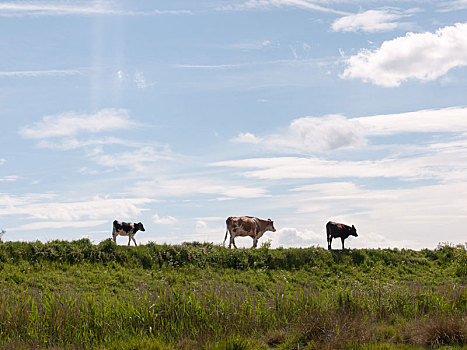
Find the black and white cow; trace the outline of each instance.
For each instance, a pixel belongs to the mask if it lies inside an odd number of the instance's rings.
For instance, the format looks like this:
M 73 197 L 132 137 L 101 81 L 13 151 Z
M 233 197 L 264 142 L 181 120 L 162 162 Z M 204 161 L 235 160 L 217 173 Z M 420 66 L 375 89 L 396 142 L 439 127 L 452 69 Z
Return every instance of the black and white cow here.
M 118 235 L 125 236 L 129 236 L 128 246 L 129 245 L 130 245 L 132 239 L 135 244 L 136 247 L 137 245 L 136 241 L 134 237 L 134 236 L 138 230 L 141 231 L 145 231 L 145 230 L 142 223 L 141 222 L 137 223 L 130 223 L 122 222 L 115 220 L 113 223 L 113 230 L 112 234 L 114 242 L 116 243 L 116 238 Z
M 351 227 L 344 224 L 329 221 L 326 225 L 327 237 L 328 248 L 330 251 L 331 247 L 332 239 L 335 238 L 341 238 L 342 244 L 342 248 L 344 251 L 344 240 L 350 236 L 351 235 L 357 237 L 357 233 L 356 229 L 353 224 Z

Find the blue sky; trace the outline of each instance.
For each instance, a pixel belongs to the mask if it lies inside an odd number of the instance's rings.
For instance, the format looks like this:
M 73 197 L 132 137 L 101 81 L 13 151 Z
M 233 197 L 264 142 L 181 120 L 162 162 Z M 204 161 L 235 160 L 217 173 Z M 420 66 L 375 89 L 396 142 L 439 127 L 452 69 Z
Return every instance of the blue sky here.
M 91 238 L 95 243 L 110 237 L 113 219 L 144 223 L 147 231 L 136 234 L 138 242 L 179 243 L 186 241 L 223 242 L 227 216 L 249 215 L 274 219 L 277 232 L 264 235 L 274 247 L 326 246 L 325 225 L 328 219 L 355 225 L 360 237 L 348 239 L 347 247 L 435 248 L 439 242 L 466 243 L 467 186 L 467 0 L 431 1 L 279 0 L 201 1 L 176 1 L 1 1 L 0 11 L 0 227 L 6 230 L 3 240 L 42 240 Z M 251 238 L 239 238 L 239 246 L 252 246 Z

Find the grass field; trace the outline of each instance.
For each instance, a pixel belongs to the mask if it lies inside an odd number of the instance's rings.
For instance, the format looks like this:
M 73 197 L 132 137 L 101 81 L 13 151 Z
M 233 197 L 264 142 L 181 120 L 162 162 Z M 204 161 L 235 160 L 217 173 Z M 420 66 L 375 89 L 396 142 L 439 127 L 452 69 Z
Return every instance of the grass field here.
M 330 251 L 315 247 L 303 249 L 245 249 L 231 250 L 209 244 L 192 243 L 174 246 L 150 244 L 136 247 L 117 246 L 108 239 L 95 246 L 87 239 L 72 242 L 60 241 L 44 243 L 0 242 L 0 348 L 5 349 L 247 349 L 415 349 L 430 348 L 463 349 L 467 348 L 467 246 L 440 245 L 437 249 L 419 251 L 394 249 Z

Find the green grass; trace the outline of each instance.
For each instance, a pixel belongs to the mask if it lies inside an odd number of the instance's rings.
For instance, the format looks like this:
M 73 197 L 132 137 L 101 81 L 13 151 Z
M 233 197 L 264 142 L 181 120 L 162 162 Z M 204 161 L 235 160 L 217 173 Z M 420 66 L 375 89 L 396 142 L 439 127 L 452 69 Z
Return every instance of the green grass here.
M 137 247 L 117 246 L 108 240 L 93 246 L 88 239 L 70 242 L 56 241 L 46 243 L 0 242 L 0 347 L 7 349 L 41 348 L 66 349 L 295 349 L 372 349 L 466 348 L 467 342 L 467 246 L 443 245 L 434 250 L 415 251 L 394 249 L 331 251 L 315 247 L 304 249 L 245 249 L 231 250 L 209 244 L 191 243 L 178 246 L 149 244 Z

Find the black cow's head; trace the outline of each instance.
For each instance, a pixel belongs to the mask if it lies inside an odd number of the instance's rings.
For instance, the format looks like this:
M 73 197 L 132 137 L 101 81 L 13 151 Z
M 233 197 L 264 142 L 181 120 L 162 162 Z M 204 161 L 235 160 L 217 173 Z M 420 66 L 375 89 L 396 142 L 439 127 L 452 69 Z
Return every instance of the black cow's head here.
M 358 235 L 356 229 L 354 225 L 353 224 L 350 231 L 350 235 L 352 235 L 356 237 L 358 237 Z
M 141 231 L 145 231 L 143 224 L 140 222 L 138 223 L 136 223 L 134 224 L 135 232 L 139 230 Z

